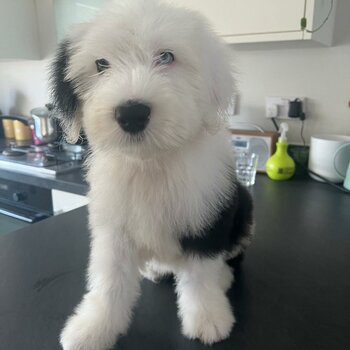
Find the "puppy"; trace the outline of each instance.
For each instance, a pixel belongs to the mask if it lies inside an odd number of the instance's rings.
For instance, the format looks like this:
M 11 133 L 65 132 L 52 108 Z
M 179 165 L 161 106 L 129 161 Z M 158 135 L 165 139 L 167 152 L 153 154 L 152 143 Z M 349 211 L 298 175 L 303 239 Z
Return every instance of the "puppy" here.
M 112 348 L 118 336 L 127 332 L 134 306 L 140 293 L 140 281 L 143 276 L 155 281 L 168 272 L 174 274 L 183 334 L 191 339 L 200 339 L 203 343 L 212 344 L 228 337 L 235 321 L 231 307 L 225 293 L 233 280 L 233 274 L 226 261 L 241 253 L 250 241 L 253 220 L 250 194 L 235 181 L 234 161 L 223 116 L 234 90 L 230 55 L 226 46 L 212 31 L 206 20 L 197 13 L 154 0 L 119 1 L 112 3 L 90 23 L 82 25 L 61 44 L 52 65 L 51 81 L 53 98 L 68 140 L 75 143 L 82 128 L 87 136 L 91 150 L 87 177 L 90 187 L 89 223 L 91 232 L 91 250 L 88 271 L 87 293 L 65 325 L 60 340 L 64 350 L 100 350 Z

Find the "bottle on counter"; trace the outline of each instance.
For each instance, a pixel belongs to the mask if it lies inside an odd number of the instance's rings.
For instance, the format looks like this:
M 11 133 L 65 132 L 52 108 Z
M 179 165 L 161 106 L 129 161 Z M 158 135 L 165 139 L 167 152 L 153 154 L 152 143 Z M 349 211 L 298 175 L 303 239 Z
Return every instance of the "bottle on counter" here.
M 266 170 L 267 174 L 271 179 L 276 180 L 286 180 L 290 178 L 294 175 L 295 171 L 295 163 L 293 159 L 289 155 L 287 151 L 288 145 L 287 139 L 288 123 L 281 123 L 279 133 L 280 131 L 280 136 L 276 145 L 276 151 L 268 160 L 266 164 Z

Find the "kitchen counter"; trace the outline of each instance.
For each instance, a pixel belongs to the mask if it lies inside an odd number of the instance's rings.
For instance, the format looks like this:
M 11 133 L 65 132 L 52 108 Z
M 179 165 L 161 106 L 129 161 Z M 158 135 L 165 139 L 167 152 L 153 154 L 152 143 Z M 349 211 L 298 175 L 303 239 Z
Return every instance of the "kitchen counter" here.
M 164 281 L 157 285 L 147 281 L 142 281 L 142 295 L 136 308 L 134 318 L 128 334 L 120 339 L 116 348 L 121 350 L 158 349 L 197 350 L 201 349 L 226 350 L 295 350 L 344 350 L 350 347 L 350 195 L 336 191 L 327 185 L 310 180 L 297 180 L 282 182 L 273 182 L 261 174 L 252 190 L 256 208 L 256 236 L 239 269 L 235 272 L 236 282 L 228 293 L 238 322 L 229 339 L 210 347 L 188 340 L 181 335 L 179 321 L 176 314 L 176 298 L 172 281 Z M 1 349 L 12 350 L 51 350 L 60 349 L 58 337 L 65 320 L 84 294 L 86 269 L 89 249 L 87 222 L 87 211 L 85 207 L 41 222 L 0 238 L 0 339 Z
M 29 174 L 7 170 L 0 169 L 0 179 L 5 179 L 15 181 L 48 189 L 55 189 L 63 191 L 77 194 L 82 195 L 86 195 L 88 189 L 88 185 L 84 179 L 83 173 L 82 169 L 73 170 L 73 171 L 55 176 L 50 177 L 37 174 Z

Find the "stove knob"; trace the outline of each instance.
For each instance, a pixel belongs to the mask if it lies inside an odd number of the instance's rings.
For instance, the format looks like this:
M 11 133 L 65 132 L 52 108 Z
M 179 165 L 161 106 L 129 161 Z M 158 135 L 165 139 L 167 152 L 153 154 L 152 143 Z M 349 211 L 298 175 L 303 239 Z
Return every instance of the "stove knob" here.
M 13 193 L 12 197 L 14 201 L 19 202 L 25 200 L 27 198 L 27 194 L 24 192 L 16 192 L 14 193 Z

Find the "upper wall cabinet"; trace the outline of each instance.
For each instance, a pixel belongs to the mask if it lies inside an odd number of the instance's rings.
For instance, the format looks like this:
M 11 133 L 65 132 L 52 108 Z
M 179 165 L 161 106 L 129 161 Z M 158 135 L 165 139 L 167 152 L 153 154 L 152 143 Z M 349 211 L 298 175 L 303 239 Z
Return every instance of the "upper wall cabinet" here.
M 54 0 L 54 5 L 56 24 L 57 37 L 58 41 L 62 40 L 73 25 L 79 23 L 86 22 L 93 18 L 104 4 L 110 0 Z
M 38 23 L 35 2 L 35 0 L 1 0 L 0 19 L 0 59 L 36 59 L 40 58 L 40 52 L 38 32 Z
M 336 0 L 163 0 L 196 10 L 204 14 L 211 22 L 218 33 L 229 43 L 246 43 L 300 40 L 309 41 L 316 41 L 329 46 L 332 40 Z M 57 35 L 59 41 L 64 37 L 71 26 L 76 23 L 86 22 L 91 19 L 108 0 L 53 0 L 55 12 Z M 314 33 L 307 32 L 318 27 L 327 17 L 333 1 L 333 6 L 330 15 L 324 26 Z M 301 29 L 301 18 L 306 18 L 306 30 Z
M 325 24 L 320 30 L 313 33 L 308 32 L 301 29 L 301 19 L 306 18 L 306 29 L 311 31 L 319 26 L 328 15 L 332 5 L 332 0 L 217 0 L 167 0 L 201 12 L 209 19 L 214 26 L 214 28 L 228 43 L 244 43 L 301 40 L 314 40 L 326 45 L 331 45 L 334 23 L 334 17 L 336 0 L 333 0 L 333 8 L 329 17 Z

